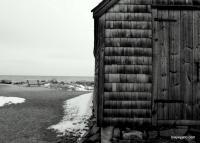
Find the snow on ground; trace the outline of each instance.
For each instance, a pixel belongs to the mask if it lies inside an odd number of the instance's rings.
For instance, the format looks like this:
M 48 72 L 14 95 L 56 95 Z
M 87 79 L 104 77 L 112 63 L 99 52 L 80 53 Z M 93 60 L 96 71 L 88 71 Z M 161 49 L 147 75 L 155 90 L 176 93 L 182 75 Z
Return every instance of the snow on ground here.
M 17 104 L 25 102 L 25 99 L 24 98 L 12 97 L 6 97 L 0 96 L 0 107 L 2 107 L 6 105 L 15 104 Z
M 66 101 L 65 100 L 64 107 L 64 114 L 65 114 L 62 120 L 58 124 L 50 126 L 49 129 L 53 129 L 60 133 L 65 134 L 67 130 L 67 132 L 71 132 L 75 134 L 76 135 L 80 135 L 82 136 L 85 132 L 87 120 L 91 117 L 92 113 L 92 93 L 88 93 L 90 94 L 84 94 Z
M 75 85 L 75 91 L 86 91 L 88 90 L 84 87 L 86 86 L 81 85 Z

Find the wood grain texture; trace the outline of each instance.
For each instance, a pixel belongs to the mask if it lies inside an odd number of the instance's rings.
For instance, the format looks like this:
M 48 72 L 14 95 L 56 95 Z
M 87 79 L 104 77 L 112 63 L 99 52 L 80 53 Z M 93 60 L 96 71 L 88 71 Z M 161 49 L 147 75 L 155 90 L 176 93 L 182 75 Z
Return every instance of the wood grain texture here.
M 151 106 L 151 101 L 137 101 L 139 100 L 135 101 L 116 101 L 108 100 L 110 101 L 105 101 L 105 109 L 110 109 L 108 108 L 116 109 L 120 108 L 121 109 L 149 109 Z
M 200 29 L 198 25 L 200 24 L 200 12 L 198 11 L 194 11 L 193 14 L 193 49 L 194 47 L 193 54 L 194 55 L 193 62 L 193 83 L 194 81 L 193 90 L 193 119 L 198 120 L 200 119 L 200 110 L 199 105 L 200 105 L 199 101 L 200 97 L 200 84 L 198 78 L 199 73 L 198 72 L 199 70 L 197 64 L 199 64 L 200 60 Z
M 104 124 L 108 126 L 108 124 L 109 126 L 111 122 L 112 124 L 112 125 L 116 126 L 120 126 L 123 127 L 128 125 L 131 126 L 129 125 L 134 126 L 140 126 L 149 125 L 151 122 L 151 118 L 128 118 L 112 117 L 105 117 L 104 120 Z
M 105 117 L 109 117 L 110 115 L 114 117 L 119 117 L 134 118 L 149 118 L 151 115 L 151 110 L 145 109 L 104 109 L 104 115 Z
M 126 5 L 128 4 L 117 4 L 115 5 L 111 8 L 107 11 L 109 12 L 112 13 L 118 12 L 125 13 L 144 13 L 151 12 L 151 8 L 150 5 L 141 5 L 137 4 L 139 5 L 131 4 Z
M 160 46 L 159 59 L 156 64 L 160 64 L 160 68 L 157 69 L 158 75 L 158 94 L 157 99 L 159 99 L 157 103 L 157 114 L 158 120 L 193 120 L 198 118 L 196 112 L 198 113 L 198 108 L 196 102 L 196 97 L 199 91 L 195 90 L 198 86 L 197 82 L 195 83 L 197 75 L 197 71 L 195 63 L 195 48 L 198 42 L 198 28 L 193 25 L 197 25 L 197 20 L 194 20 L 195 15 L 195 11 L 181 10 L 159 10 L 158 18 L 173 19 L 177 20 L 173 22 L 169 21 L 161 21 L 157 24 L 158 38 L 158 42 L 153 42 L 155 43 L 155 47 Z M 178 102 L 160 102 L 161 100 L 176 101 Z M 155 93 L 156 95 L 156 90 L 153 85 Z M 157 35 L 153 35 L 155 39 Z M 156 50 L 154 55 L 156 57 Z
M 105 74 L 105 82 L 110 83 L 151 83 L 152 79 L 152 76 L 151 75 L 143 74 Z
M 125 91 L 127 92 L 106 92 L 104 93 L 105 97 L 106 102 L 107 101 L 110 100 L 127 101 L 127 100 L 130 101 L 137 101 L 135 100 L 144 101 L 150 101 L 151 99 L 151 92 L 129 92 Z
M 105 64 L 108 65 L 151 65 L 152 63 L 152 57 L 140 56 L 136 57 L 130 56 L 105 56 Z
M 152 66 L 150 65 L 105 65 L 105 73 L 107 74 L 111 73 L 109 74 L 114 74 L 118 73 L 123 74 L 151 74 L 152 72 Z
M 191 109 L 191 105 L 190 99 L 192 99 L 192 83 L 191 85 L 192 80 L 192 76 L 191 74 L 192 70 L 191 65 L 192 55 L 191 47 L 192 49 L 191 41 L 193 41 L 191 36 L 191 32 L 193 31 L 189 31 L 190 24 L 189 26 L 190 14 L 186 11 L 181 11 L 181 35 L 184 35 L 182 36 L 181 37 L 181 41 L 183 41 L 181 47 L 181 83 L 181 95 L 183 96 L 185 103 L 184 101 L 183 110 L 183 118 L 185 119 L 190 118 L 189 115 L 189 113 Z
M 127 38 L 148 38 L 152 36 L 152 31 L 148 29 L 149 30 L 137 29 L 106 29 L 105 34 L 106 38 L 124 38 L 122 37 Z
M 117 3 L 122 4 L 143 4 L 143 5 L 147 4 L 147 5 L 151 4 L 152 0 L 119 0 L 119 2 Z
M 181 100 L 180 89 L 180 48 L 181 50 L 180 43 L 180 11 L 173 11 L 169 13 L 169 18 L 172 18 L 177 20 L 177 22 L 170 23 L 170 44 L 170 70 L 169 68 L 170 72 L 170 84 L 169 99 L 176 100 Z M 181 110 L 181 105 L 180 103 L 176 103 L 171 105 L 172 108 L 175 109 L 170 119 L 179 119 L 181 118 L 180 114 Z
M 109 29 L 143 29 L 141 30 L 149 29 L 150 31 L 151 27 L 151 21 L 122 21 L 118 20 L 120 21 L 115 20 L 115 21 L 110 20 L 108 21 L 107 19 L 106 24 L 106 28 Z
M 134 47 L 105 47 L 105 55 L 108 56 L 131 56 L 138 57 L 143 56 L 148 57 L 152 57 L 152 48 L 148 48 Z
M 105 12 L 104 23 L 104 35 L 98 35 L 99 38 L 97 51 L 99 52 L 99 66 L 95 67 L 95 73 L 99 76 L 94 78 L 98 81 L 98 94 L 101 110 L 102 118 L 100 119 L 103 125 L 115 125 L 119 124 L 128 126 L 131 122 L 132 125 L 138 124 L 153 123 L 154 125 L 160 121 L 166 121 L 173 122 L 177 120 L 185 124 L 192 120 L 200 120 L 200 85 L 198 80 L 199 70 L 200 66 L 197 66 L 200 61 L 200 30 L 199 26 L 200 22 L 200 13 L 197 6 L 194 11 L 192 7 L 200 5 L 200 0 L 190 0 L 186 1 L 176 0 L 153 0 L 153 4 L 151 0 L 120 0 L 111 6 L 111 2 L 107 1 L 109 4 Z M 162 6 L 167 5 L 164 9 L 160 9 L 158 5 Z M 154 4 L 157 4 L 158 10 L 150 8 L 156 8 Z M 154 18 L 160 19 L 156 22 Z M 149 115 L 146 111 L 150 111 Z M 170 7 L 176 5 L 176 7 Z
M 151 25 L 152 27 L 151 16 L 151 6 L 146 4 L 150 2 L 150 1 L 147 2 L 142 0 L 138 1 L 136 0 L 126 1 L 128 0 L 123 0 L 112 6 L 105 14 L 105 32 L 104 69 L 104 94 L 103 107 L 103 115 L 109 118 L 116 118 L 116 120 L 121 119 L 117 116 L 124 116 L 125 119 L 137 118 L 136 114 L 141 115 L 143 110 L 137 110 L 141 108 L 145 110 L 151 110 L 152 72 L 152 32 Z M 131 108 L 132 111 L 128 112 L 120 112 L 127 108 Z M 116 123 L 111 121 L 105 123 L 112 124 Z M 150 114 L 147 116 L 142 116 L 145 118 L 149 118 Z M 133 100 L 139 100 L 137 102 Z M 110 112 L 113 110 L 115 112 Z M 141 101 L 145 101 L 144 103 Z M 133 111 L 137 111 L 139 113 Z M 139 121 L 143 122 L 142 120 Z
M 153 33 L 152 31 L 153 35 L 153 47 L 152 51 L 153 55 L 152 57 L 153 59 L 152 63 L 153 61 L 152 67 L 153 65 L 153 77 L 152 86 L 153 84 L 152 93 L 152 100 L 151 98 L 152 104 L 152 125 L 155 126 L 157 125 L 157 121 L 158 113 L 157 114 L 158 109 L 158 105 L 156 103 L 155 105 L 154 99 L 155 101 L 158 97 L 158 90 L 159 86 L 158 82 L 159 66 L 159 53 L 160 53 L 159 51 L 160 49 L 158 45 L 159 44 L 158 37 L 159 39 L 158 31 L 159 33 L 158 28 L 158 22 L 153 20 L 153 19 L 158 17 L 157 11 L 158 10 L 154 9 L 152 11 L 153 18 L 152 16 L 152 23 L 153 27 L 152 25 Z
M 168 5 L 173 6 L 178 5 L 179 6 L 183 5 L 186 6 L 184 5 L 191 6 L 200 5 L 200 0 L 169 0 L 171 1 L 167 0 L 153 0 L 153 5 Z
M 104 90 L 107 92 L 150 92 L 152 88 L 152 84 L 150 83 L 104 83 Z
M 149 13 L 128 13 L 117 12 L 113 13 L 106 13 L 106 20 L 111 21 L 151 21 L 151 14 Z
M 103 119 L 103 111 L 104 97 L 103 99 L 104 95 L 104 47 L 105 47 L 104 45 L 105 41 L 104 43 L 105 38 L 104 40 L 105 34 L 105 15 L 103 15 L 99 20 L 99 40 L 98 44 L 99 44 L 100 51 L 99 58 L 100 56 L 99 63 L 99 72 L 98 74 L 99 78 L 98 82 L 99 80 L 98 86 L 99 84 L 98 89 L 98 114 L 97 119 L 98 125 L 102 125 Z
M 141 47 L 148 48 L 149 46 L 149 49 L 152 45 L 152 42 L 150 37 L 148 38 L 126 38 L 122 37 L 124 38 L 106 38 L 105 41 L 105 46 L 108 47 Z

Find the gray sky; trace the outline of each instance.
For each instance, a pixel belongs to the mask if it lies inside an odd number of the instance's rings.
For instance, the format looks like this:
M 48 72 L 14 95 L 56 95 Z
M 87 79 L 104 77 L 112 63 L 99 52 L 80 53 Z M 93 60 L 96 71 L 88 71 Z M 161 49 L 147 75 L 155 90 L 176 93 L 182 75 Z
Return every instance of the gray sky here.
M 66 76 L 75 75 L 93 76 L 94 72 L 93 42 L 93 21 L 91 9 L 98 4 L 102 0 L 0 0 L 0 49 L 1 53 L 0 58 L 0 75 L 58 75 L 62 75 Z

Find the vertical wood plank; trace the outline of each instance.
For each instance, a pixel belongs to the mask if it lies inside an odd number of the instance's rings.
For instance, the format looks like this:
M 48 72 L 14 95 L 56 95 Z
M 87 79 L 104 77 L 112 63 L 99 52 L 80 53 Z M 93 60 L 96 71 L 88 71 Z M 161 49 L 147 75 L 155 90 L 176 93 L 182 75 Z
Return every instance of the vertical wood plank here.
M 98 104 L 98 115 L 97 119 L 98 125 L 104 126 L 102 125 L 103 121 L 103 112 L 104 96 L 104 47 L 105 49 L 104 45 L 105 41 L 104 43 L 105 31 L 105 14 L 101 16 L 99 20 L 99 43 L 98 41 L 100 52 L 99 50 L 100 55 L 99 58 L 100 56 L 99 62 L 100 60 L 99 69 L 99 87 L 98 92 L 99 90 L 98 101 L 99 101 Z
M 178 21 L 174 23 L 173 28 L 174 29 L 173 34 L 174 41 L 173 45 L 174 49 L 174 62 L 173 60 L 174 64 L 173 63 L 174 67 L 174 72 L 175 74 L 173 76 L 174 80 L 173 85 L 174 97 L 173 99 L 177 100 L 181 100 L 180 93 L 180 83 L 181 85 L 180 80 L 180 48 L 181 50 L 180 43 L 181 42 L 180 39 L 180 11 L 178 10 L 174 12 L 174 18 Z M 174 105 L 175 110 L 175 114 L 174 118 L 175 120 L 177 119 L 181 119 L 180 115 L 181 109 L 180 105 L 182 104 L 178 103 L 175 103 L 175 107 Z
M 197 38 L 198 36 L 198 42 L 197 53 L 198 53 L 196 57 L 197 57 L 197 63 L 198 61 L 200 65 L 200 28 L 199 25 L 197 31 L 198 31 L 197 35 L 198 34 Z M 196 95 L 198 107 L 200 104 L 200 77 L 199 78 L 199 79 L 196 85 L 196 90 L 197 88 Z M 199 107 L 197 112 L 195 112 L 197 115 L 198 113 L 198 115 L 197 119 L 200 120 L 200 107 Z M 198 26 L 200 23 L 200 11 L 198 11 L 197 13 L 198 15 L 198 19 L 197 17 L 198 21 Z M 200 76 L 200 74 L 200 73 L 197 73 L 199 76 Z M 200 69 L 199 69 L 198 70 L 198 72 L 200 72 L 200 70 Z M 200 66 L 198 67 L 200 68 L 200 67 Z
M 168 92 L 169 92 L 168 96 L 168 100 L 173 100 L 175 95 L 174 94 L 174 76 L 173 78 L 175 70 L 174 65 L 175 64 L 174 61 L 174 55 L 175 51 L 174 46 L 175 41 L 174 40 L 173 33 L 174 27 L 173 27 L 175 22 L 169 22 L 169 80 L 168 84 L 169 82 L 168 88 L 169 86 Z M 168 119 L 172 120 L 174 118 L 175 114 L 174 115 L 175 108 L 173 103 L 170 103 L 169 105 L 168 103 L 169 115 Z M 171 11 L 170 9 L 169 14 L 169 19 L 174 19 L 174 11 Z
M 199 26 L 200 22 L 200 12 L 198 11 L 194 11 L 193 14 L 193 49 L 193 56 L 194 54 L 193 61 L 193 119 L 195 120 L 199 120 L 200 118 L 200 110 L 199 106 L 200 92 L 200 86 L 197 75 L 198 74 L 200 73 L 197 73 L 199 69 L 197 69 L 198 67 L 197 65 L 200 60 L 200 30 Z
M 184 41 L 185 39 L 184 34 L 186 34 L 185 31 L 185 27 L 186 29 L 185 25 L 184 20 L 185 22 L 185 12 L 184 14 L 182 10 L 181 13 L 181 22 L 180 20 L 181 28 L 181 51 L 180 58 L 181 62 L 180 66 L 181 64 L 181 73 L 180 71 L 181 79 L 180 77 L 181 81 L 180 79 L 181 85 L 180 89 L 181 88 L 180 92 L 181 90 L 181 98 L 184 99 L 185 93 L 185 87 L 186 89 L 185 80 L 185 75 L 184 68 L 185 70 L 184 65 L 185 65 L 184 56 L 184 52 L 185 46 L 184 48 L 185 43 L 184 45 L 185 41 Z M 181 116 L 182 119 L 185 119 L 185 101 L 182 105 L 182 109 Z
M 198 16 L 197 11 L 194 11 L 193 14 L 193 47 L 194 45 L 193 54 L 194 55 L 193 62 L 193 118 L 194 120 L 198 118 L 197 117 L 196 111 L 198 111 L 197 99 L 196 92 L 197 92 L 196 85 L 198 84 L 197 81 L 198 83 L 197 78 L 197 65 L 195 63 L 197 62 L 196 57 L 197 59 L 196 52 L 198 51 L 196 51 L 198 47 L 198 25 L 197 27 L 198 23 Z
M 158 105 L 156 103 L 155 105 L 154 99 L 155 101 L 158 97 L 158 86 L 159 86 L 158 82 L 159 68 L 160 68 L 159 65 L 159 48 L 158 37 L 159 39 L 158 34 L 158 22 L 153 20 L 155 19 L 153 18 L 157 18 L 158 14 L 157 16 L 157 9 L 153 9 L 152 11 L 153 19 L 152 17 L 153 22 L 152 20 L 153 26 L 153 83 L 152 100 L 152 125 L 155 126 L 157 125 L 157 118 L 158 112 L 157 114 L 158 109 Z
M 162 36 L 161 43 L 161 62 L 161 66 L 160 64 L 161 70 L 161 93 L 159 99 L 162 99 L 167 100 L 169 95 L 169 63 L 170 65 L 169 60 L 169 22 L 166 22 L 165 21 L 161 22 L 162 33 L 161 36 Z M 169 105 L 164 103 L 161 108 L 163 109 L 163 113 L 161 113 L 163 119 L 168 119 L 168 117 L 171 112 L 169 110 Z M 169 12 L 168 10 L 164 10 L 162 11 L 161 12 L 161 18 L 166 19 L 169 17 Z M 168 107 L 165 107 L 166 106 Z
M 187 110 L 187 119 L 192 120 L 193 112 L 193 11 L 191 10 L 189 11 L 188 12 L 188 41 L 187 50 L 189 51 L 189 59 L 187 59 L 188 57 L 185 58 L 188 60 L 186 60 L 188 63 L 188 69 L 187 73 L 188 79 L 188 86 L 189 86 L 187 98 L 188 106 L 189 106 Z
M 176 22 L 170 22 L 170 35 L 169 39 L 170 45 L 170 50 L 169 55 L 170 53 L 169 66 L 169 100 L 181 100 L 180 95 L 180 11 L 176 10 L 169 12 L 169 18 L 172 19 L 176 19 Z M 180 103 L 172 103 L 170 107 L 169 106 L 170 110 L 169 112 L 171 112 L 169 119 L 173 120 L 177 119 L 181 119 L 180 116 Z
M 181 11 L 181 31 L 182 39 L 181 54 L 181 90 L 184 101 L 183 114 L 183 119 L 191 119 L 192 107 L 191 101 L 192 97 L 192 57 L 192 48 L 193 46 L 192 41 L 193 43 L 192 36 L 193 38 L 192 33 L 193 30 L 191 29 L 192 25 L 192 11 Z
M 161 89 L 162 91 L 161 87 L 162 89 L 161 82 L 161 68 L 162 70 L 161 65 L 161 45 L 163 45 L 163 35 L 162 37 L 163 30 L 163 26 L 161 25 L 164 25 L 160 22 L 157 23 L 158 38 L 157 41 L 158 39 L 157 45 L 158 45 L 157 49 L 158 47 L 158 62 L 157 60 L 158 64 L 157 62 L 158 66 L 158 72 L 157 77 L 158 75 L 157 90 L 157 99 L 161 99 Z M 162 107 L 161 105 L 157 103 L 157 119 L 161 119 L 163 118 L 162 114 L 163 112 Z M 162 16 L 161 12 L 159 11 L 157 11 L 157 18 L 161 18 Z

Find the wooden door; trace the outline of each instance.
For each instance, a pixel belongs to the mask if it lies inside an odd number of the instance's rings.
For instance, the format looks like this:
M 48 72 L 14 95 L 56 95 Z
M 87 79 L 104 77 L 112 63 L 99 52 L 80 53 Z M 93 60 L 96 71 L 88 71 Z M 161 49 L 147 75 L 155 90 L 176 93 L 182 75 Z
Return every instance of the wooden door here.
M 199 115 L 199 96 L 200 92 L 198 92 L 199 86 L 198 75 L 199 77 L 199 58 L 198 60 L 199 55 L 198 52 L 200 40 L 200 30 L 199 26 L 200 22 L 199 11 L 197 10 L 153 10 L 153 15 L 154 19 L 153 25 L 154 29 L 153 46 L 153 62 L 154 74 L 153 103 L 154 115 L 157 120 L 196 120 L 200 119 L 198 113 Z

